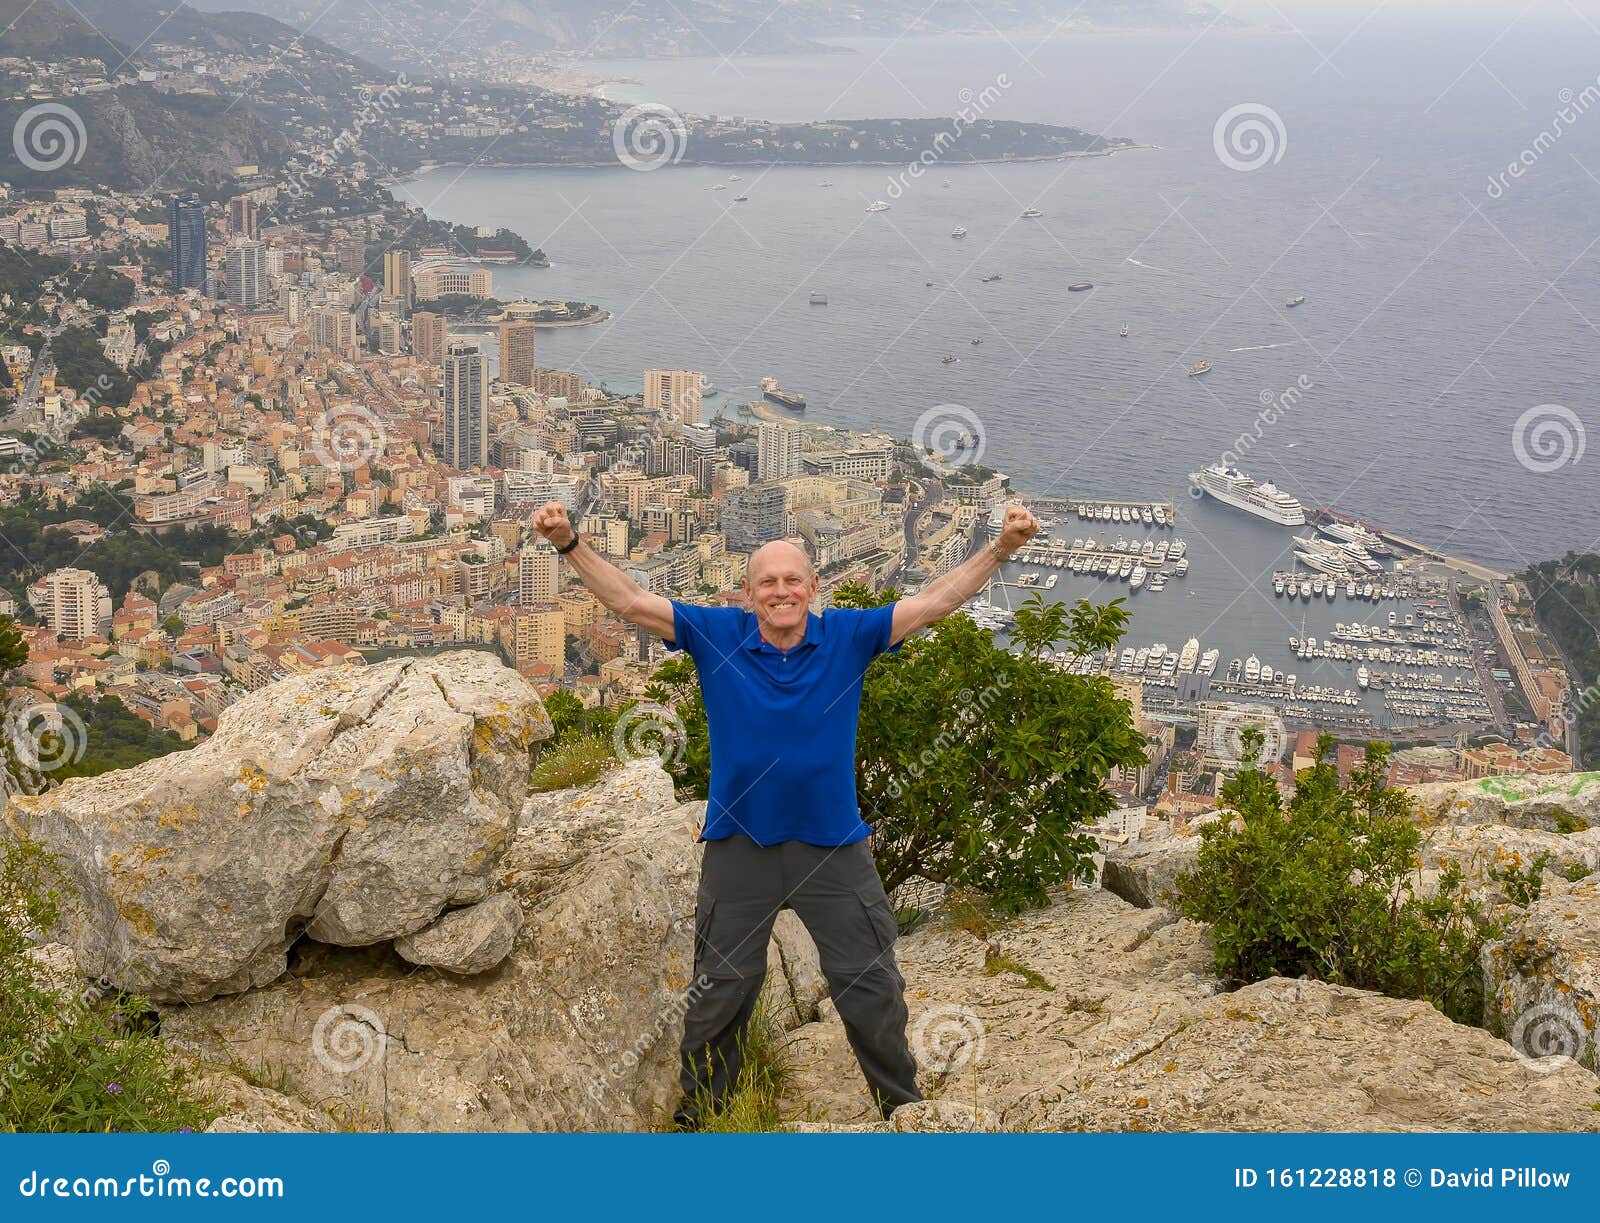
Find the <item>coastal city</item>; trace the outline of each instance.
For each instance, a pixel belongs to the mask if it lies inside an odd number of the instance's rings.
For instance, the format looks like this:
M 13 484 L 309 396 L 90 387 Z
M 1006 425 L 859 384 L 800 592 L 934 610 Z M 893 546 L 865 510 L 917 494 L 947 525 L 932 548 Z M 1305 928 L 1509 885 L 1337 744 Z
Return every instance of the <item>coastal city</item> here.
M 1123 597 L 1135 613 L 1126 643 L 1099 656 L 1056 656 L 1060 667 L 1110 677 L 1145 737 L 1148 765 L 1110 780 L 1121 804 L 1107 843 L 1150 815 L 1149 836 L 1216 805 L 1219 782 L 1241 764 L 1243 726 L 1268 729 L 1262 762 L 1287 788 L 1316 731 L 1333 732 L 1346 772 L 1370 737 L 1396 743 L 1391 776 L 1405 782 L 1571 771 L 1575 744 L 1567 672 L 1514 577 L 1453 559 L 1213 462 L 1191 474 L 1191 496 L 1282 529 L 1291 565 L 1251 576 L 1283 611 L 1282 639 L 1227 658 L 1199 623 L 1171 641 L 1143 641 L 1141 610 L 1202 581 L 1183 535 L 1200 502 L 1029 496 L 975 461 L 970 433 L 932 450 L 903 438 L 807 423 L 805 395 L 770 377 L 743 403 L 691 369 L 641 369 L 639 392 L 616 393 L 539 362 L 541 332 L 605 318 L 600 304 L 496 299 L 494 269 L 529 247 L 513 234 L 479 231 L 474 246 L 408 240 L 394 206 L 315 225 L 273 221 L 279 190 L 267 183 L 220 200 L 173 193 L 157 216 L 146 199 L 80 188 L 7 196 L 0 231 L 12 267 L 3 306 L 16 342 L 6 344 L 5 504 L 38 513 L 82 560 L 13 566 L 15 593 L 0 596 L 0 611 L 18 617 L 29 651 L 20 677 L 40 699 L 113 696 L 153 729 L 191 743 L 208 735 L 229 703 L 282 677 L 463 644 L 494 650 L 547 693 L 566 690 L 589 708 L 642 699 L 667 653 L 662 643 L 605 611 L 528 526 L 534 507 L 561 500 L 591 542 L 647 590 L 683 599 L 736 602 L 750 552 L 773 538 L 803 539 L 821 574 L 819 608 L 846 584 L 907 590 L 951 570 L 992 538 L 1008 501 L 1029 503 L 1044 528 L 966 611 L 1003 640 L 1021 601 L 1081 581 L 1094 601 Z M 1329 603 L 1339 617 L 1331 631 L 1289 627 Z M 131 540 L 166 564 L 119 561 Z M 37 292 L 20 292 L 17 278 L 44 272 Z

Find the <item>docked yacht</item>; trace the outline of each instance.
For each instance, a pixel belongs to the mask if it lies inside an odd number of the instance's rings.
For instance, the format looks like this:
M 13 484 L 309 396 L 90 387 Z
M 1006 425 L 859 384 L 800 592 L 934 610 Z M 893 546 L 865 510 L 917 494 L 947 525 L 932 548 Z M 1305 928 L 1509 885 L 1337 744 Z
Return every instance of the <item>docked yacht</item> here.
M 1191 637 L 1186 642 L 1179 656 L 1177 669 L 1181 672 L 1188 673 L 1194 671 L 1199 657 L 1199 642 L 1197 637 Z

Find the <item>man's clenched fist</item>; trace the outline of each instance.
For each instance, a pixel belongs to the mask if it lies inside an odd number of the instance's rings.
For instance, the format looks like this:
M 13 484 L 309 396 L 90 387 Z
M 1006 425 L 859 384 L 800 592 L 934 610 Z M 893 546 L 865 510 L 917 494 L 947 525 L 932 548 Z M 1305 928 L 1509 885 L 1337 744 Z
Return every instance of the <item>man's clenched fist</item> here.
M 568 519 L 565 505 L 560 500 L 551 500 L 544 504 L 533 516 L 532 525 L 534 530 L 556 547 L 564 547 L 574 539 L 575 533 Z
M 1009 554 L 1024 546 L 1036 535 L 1040 528 L 1039 523 L 1027 509 L 1018 504 L 1008 506 L 998 543 L 1000 548 Z

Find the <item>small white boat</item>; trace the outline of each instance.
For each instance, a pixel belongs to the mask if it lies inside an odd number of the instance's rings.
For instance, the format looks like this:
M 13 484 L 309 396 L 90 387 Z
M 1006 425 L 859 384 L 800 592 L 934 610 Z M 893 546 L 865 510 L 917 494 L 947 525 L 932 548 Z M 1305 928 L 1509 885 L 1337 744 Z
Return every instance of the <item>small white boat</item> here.
M 878 200 L 871 203 L 866 207 L 865 212 L 870 213 L 876 213 L 886 211 L 890 209 L 890 204 L 884 201 Z
M 952 231 L 950 236 L 954 239 L 961 239 L 967 236 L 968 231 L 965 227 L 957 226 Z

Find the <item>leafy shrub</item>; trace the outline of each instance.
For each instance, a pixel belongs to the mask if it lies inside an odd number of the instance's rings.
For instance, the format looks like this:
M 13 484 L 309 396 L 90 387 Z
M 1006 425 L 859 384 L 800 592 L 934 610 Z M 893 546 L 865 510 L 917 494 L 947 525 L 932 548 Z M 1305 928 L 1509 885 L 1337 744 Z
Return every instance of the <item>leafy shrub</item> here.
M 21 1132 L 167 1131 L 205 1128 L 217 1113 L 198 1092 L 189 1071 L 175 1060 L 143 1019 L 151 1008 L 144 1000 L 91 984 L 75 994 L 56 984 L 30 952 L 29 930 L 46 929 L 56 920 L 60 903 L 60 873 L 54 861 L 37 843 L 7 840 L 0 844 L 0 1058 L 0 1131 Z
M 1017 611 L 1011 639 L 1018 652 L 994 645 L 991 634 L 963 615 L 954 614 L 871 663 L 865 682 L 858 739 L 858 795 L 864 818 L 873 826 L 872 849 L 885 887 L 891 891 L 914 876 L 972 889 L 1011 911 L 1046 902 L 1048 888 L 1068 881 L 1092 879 L 1095 842 L 1080 827 L 1109 813 L 1116 802 L 1103 783 L 1110 770 L 1144 764 L 1143 736 L 1132 724 L 1129 707 L 1105 677 L 1069 674 L 1047 656 L 1063 646 L 1074 657 L 1105 650 L 1119 641 L 1130 615 L 1119 599 L 1106 606 L 1051 604 L 1036 595 Z M 841 606 L 893 599 L 846 586 L 836 599 Z
M 1256 769 L 1242 771 L 1224 786 L 1221 797 L 1240 817 L 1206 826 L 1196 869 L 1176 882 L 1180 909 L 1186 917 L 1211 924 L 1218 975 L 1239 985 L 1273 976 L 1308 977 L 1405 998 L 1425 999 L 1457 1022 L 1480 1025 L 1485 1011 L 1478 951 L 1502 927 L 1463 893 L 1459 869 L 1444 870 L 1436 894 L 1424 897 L 1414 887 L 1420 834 L 1405 793 L 1386 785 L 1388 745 L 1369 744 L 1364 762 L 1353 770 L 1349 790 L 1340 790 L 1337 767 L 1326 760 L 1333 742 L 1325 735 L 1318 742 L 1318 764 L 1298 774 L 1296 794 L 1284 808 L 1274 781 Z M 1245 756 L 1252 759 L 1260 744 L 1247 742 Z

